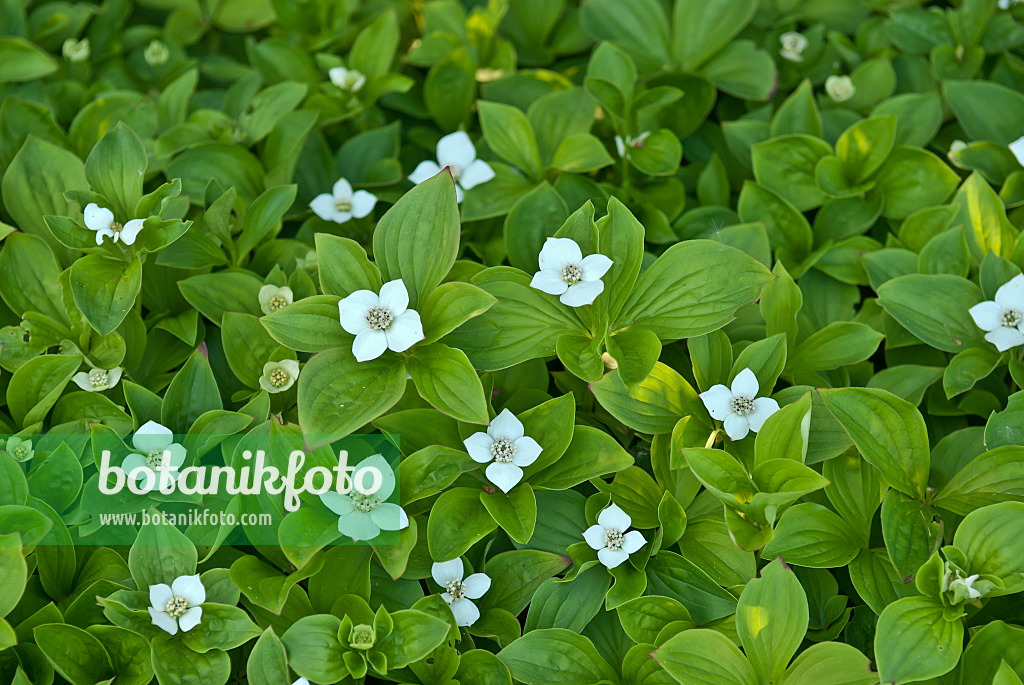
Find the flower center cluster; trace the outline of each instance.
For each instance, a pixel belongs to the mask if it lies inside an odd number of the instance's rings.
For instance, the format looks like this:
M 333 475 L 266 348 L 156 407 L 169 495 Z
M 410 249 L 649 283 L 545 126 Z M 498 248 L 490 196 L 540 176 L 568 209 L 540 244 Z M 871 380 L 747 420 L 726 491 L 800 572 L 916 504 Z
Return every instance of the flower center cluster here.
M 730 405 L 733 412 L 742 416 L 751 413 L 753 410 L 753 400 L 745 395 L 737 395 L 731 400 Z
M 270 297 L 267 302 L 269 309 L 273 312 L 279 311 L 288 305 L 287 299 L 283 295 L 277 294 Z
M 287 372 L 280 368 L 276 368 L 271 371 L 269 375 L 269 382 L 275 387 L 281 387 L 288 383 L 290 377 Z
M 110 229 L 115 232 L 119 232 L 123 229 L 123 225 L 120 223 L 115 221 L 111 224 Z
M 453 598 L 453 600 L 459 600 L 464 598 L 466 590 L 464 582 L 457 578 L 451 578 L 446 584 L 446 590 Z
M 350 636 L 350 647 L 361 650 L 366 650 L 371 648 L 375 641 L 375 635 L 372 626 L 365 624 L 361 624 L 353 627 Z
M 381 331 L 385 330 L 390 326 L 393 321 L 394 317 L 390 310 L 386 307 L 378 305 L 369 309 L 365 317 L 368 324 L 371 329 Z
M 348 198 L 336 198 L 335 203 L 335 207 L 337 211 L 342 212 L 349 212 L 351 209 L 351 200 Z
M 11 450 L 14 457 L 19 460 L 24 458 L 28 456 L 28 450 L 24 444 L 20 444 Z
M 495 439 L 490 448 L 491 454 L 495 461 L 502 463 L 510 463 L 516 455 L 517 449 L 513 441 L 506 437 Z
M 185 613 L 189 609 L 190 605 L 189 601 L 184 597 L 178 594 L 168 601 L 164 611 L 171 617 L 176 619 Z
M 573 285 L 580 281 L 582 277 L 582 269 L 577 263 L 567 263 L 561 268 L 560 273 L 561 279 L 570 285 Z
M 605 545 L 607 549 L 615 551 L 620 550 L 623 542 L 624 537 L 620 529 L 610 528 L 605 530 L 604 539 Z
M 357 492 L 352 492 L 350 496 L 353 506 L 356 510 L 364 513 L 369 512 L 377 508 L 381 502 L 381 497 L 374 495 L 367 495 Z
M 1010 328 L 1019 326 L 1024 320 L 1024 314 L 1019 310 L 1011 308 L 1004 310 L 1002 316 L 1002 325 Z
M 151 469 L 156 469 L 162 465 L 163 461 L 164 448 L 158 448 L 150 451 L 146 458 L 146 465 Z
M 105 387 L 108 383 L 108 375 L 107 371 L 100 369 L 92 369 L 89 374 L 89 382 L 92 388 L 100 388 Z

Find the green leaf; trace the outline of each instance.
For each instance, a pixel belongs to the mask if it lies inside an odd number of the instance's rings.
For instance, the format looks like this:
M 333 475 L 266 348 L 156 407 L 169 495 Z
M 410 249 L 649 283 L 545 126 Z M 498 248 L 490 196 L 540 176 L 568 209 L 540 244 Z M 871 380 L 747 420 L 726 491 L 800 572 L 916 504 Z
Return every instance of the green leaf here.
M 590 639 L 564 629 L 552 628 L 531 631 L 500 651 L 497 656 L 508 668 L 514 679 L 527 685 L 576 685 L 583 682 L 594 683 L 605 681 L 615 682 L 619 680 L 615 671 L 601 656 Z
M 479 489 L 459 487 L 450 489 L 442 493 L 432 506 L 427 524 L 427 540 L 431 557 L 435 560 L 445 561 L 461 556 L 474 544 L 496 529 L 496 524 L 481 501 Z
M 203 348 L 198 348 L 175 375 L 167 389 L 161 407 L 161 423 L 176 433 L 185 433 L 190 429 L 199 417 L 209 411 L 222 409 L 223 405 L 215 376 Z
M 477 375 L 465 353 L 461 350 L 438 343 L 417 347 L 408 361 L 407 369 L 420 396 L 437 409 L 463 422 L 482 424 L 488 423 L 488 413 L 483 388 Z
M 89 187 L 81 160 L 71 152 L 41 138 L 31 135 L 11 161 L 5 172 L 0 190 L 3 194 L 5 207 L 16 225 L 23 231 L 43 238 L 53 247 L 59 247 L 45 224 L 44 217 L 51 215 L 67 215 L 71 213 L 65 193 L 69 191 L 86 191 Z
M 824 642 L 812 645 L 798 656 L 780 681 L 780 685 L 817 685 L 823 682 L 829 682 L 838 685 L 875 685 L 878 681 L 878 674 L 872 670 L 870 660 L 856 648 L 848 644 L 837 642 Z
M 268 627 L 257 641 L 247 660 L 246 674 L 251 685 L 276 685 L 282 682 L 286 682 L 288 678 L 287 658 L 283 644 L 272 628 Z
M 751 150 L 753 168 L 758 184 L 773 191 L 802 212 L 821 205 L 827 199 L 816 183 L 816 168 L 819 161 L 832 153 L 831 147 L 815 136 L 794 134 L 780 136 L 754 145 Z M 759 209 L 748 209 L 750 221 Z M 756 198 L 749 198 L 748 203 L 755 204 Z
M 19 425 L 28 426 L 43 420 L 81 364 L 81 358 L 77 356 L 45 355 L 30 360 L 21 366 L 10 379 L 6 390 L 7 407 L 12 419 Z
M 203 607 L 202 618 L 198 626 L 183 634 L 183 640 L 188 647 L 198 653 L 205 653 L 212 650 L 229 650 L 240 646 L 260 635 L 258 628 L 241 608 L 222 604 L 206 603 Z
M 75 304 L 93 327 L 101 335 L 107 335 L 117 328 L 134 305 L 142 285 L 142 265 L 137 257 L 127 264 L 95 253 L 77 259 L 70 269 L 70 281 Z
M 536 498 L 533 490 L 528 483 L 521 483 L 507 493 L 496 490 L 492 493 L 481 492 L 479 496 L 482 503 L 496 523 L 517 543 L 526 544 L 532 536 L 536 525 L 537 515 L 537 507 Z
M 866 324 L 854 322 L 834 322 L 804 339 L 797 347 L 795 353 L 787 365 L 789 371 L 806 370 L 820 371 L 831 370 L 863 361 L 871 357 L 885 336 Z
M 848 128 L 839 138 L 836 143 L 836 156 L 841 160 L 844 175 L 853 184 L 858 184 L 868 179 L 884 162 L 892 150 L 895 139 L 897 122 L 894 116 L 868 118 Z
M 351 345 L 351 336 L 340 326 L 339 297 L 332 295 L 315 295 L 295 302 L 267 316 L 260 318 L 260 322 L 274 340 L 288 348 L 301 352 L 320 352 L 334 350 Z
M 988 81 L 954 81 L 943 82 L 943 92 L 961 125 L 970 137 L 975 140 L 989 140 L 1006 146 L 1021 136 L 1020 120 L 1013 116 L 1013 112 L 1021 110 L 1024 106 L 1024 94 L 1005 85 Z
M 516 201 L 509 210 L 504 222 L 503 234 L 505 247 L 509 261 L 514 267 L 526 271 L 534 270 L 537 266 L 540 251 L 546 238 L 553 236 L 558 227 L 566 221 L 568 212 L 565 202 L 549 183 L 544 181 Z
M 414 610 L 401 610 L 389 614 L 394 626 L 392 632 L 380 645 L 380 653 L 387 658 L 388 668 L 404 668 L 410 664 L 422 660 L 446 639 L 449 627 L 447 622 L 423 612 Z
M 537 177 L 541 170 L 540 155 L 534 131 L 525 114 L 516 107 L 495 102 L 479 101 L 478 106 L 481 128 L 488 145 L 499 157 L 522 170 L 531 177 Z
M 92 149 L 85 163 L 86 178 L 94 191 L 114 204 L 109 209 L 115 214 L 115 221 L 124 224 L 133 219 L 146 219 L 132 215 L 142 195 L 143 183 L 148 165 L 146 151 L 137 134 L 122 122 L 118 122 Z
M 758 4 L 753 0 L 734 2 L 730 0 L 714 0 L 708 3 L 697 0 L 681 0 L 675 4 L 673 19 L 673 56 L 683 71 L 692 71 L 725 46 L 752 20 Z
M 983 335 L 966 312 L 973 306 L 984 299 L 979 288 L 968 280 L 957 276 L 941 275 L 910 274 L 889 280 L 878 288 L 879 304 L 908 331 L 927 344 L 943 351 L 957 353 L 968 347 L 990 348 Z M 936 292 L 943 292 L 943 307 L 934 307 L 934 296 Z
M 900 146 L 895 148 L 875 176 L 876 185 L 883 192 L 885 200 L 883 214 L 887 218 L 902 219 L 921 209 L 943 203 L 952 193 L 959 182 L 959 177 L 935 155 L 922 149 Z
M 1003 446 L 985 452 L 973 458 L 956 473 L 949 480 L 939 491 L 934 500 L 935 505 L 963 516 L 986 506 L 1010 500 L 1024 503 L 1024 446 Z
M 874 640 L 874 647 L 880 678 L 883 682 L 898 684 L 920 681 L 941 676 L 954 668 L 961 655 L 964 633 L 963 623 L 958 619 L 949 622 L 944 618 L 942 605 L 928 597 L 911 597 L 897 600 L 887 607 L 879 617 Z
M 59 281 L 61 269 L 53 253 L 44 241 L 28 234 L 14 233 L 6 239 L 0 255 L 0 296 L 16 315 L 22 316 L 29 311 L 41 313 L 58 322 L 66 322 L 68 314 L 62 305 L 62 296 Z
M 845 566 L 858 556 L 862 546 L 861 534 L 835 513 L 821 505 L 812 503 L 798 503 L 786 510 L 776 525 L 773 538 L 762 551 L 762 558 L 780 557 L 790 564 L 814 568 L 836 568 Z
M 976 510 L 965 517 L 954 535 L 953 545 L 963 552 L 970 564 L 971 573 L 995 576 L 1002 579 L 1009 586 L 1019 586 L 1024 568 L 1024 516 L 1024 502 L 1002 502 Z
M 776 192 L 755 183 L 745 182 L 741 191 L 737 210 L 742 221 L 746 222 L 763 221 L 769 236 L 781 259 L 795 268 L 809 253 L 813 244 L 813 234 L 809 223 L 800 211 Z
M 753 579 L 745 587 L 739 599 L 736 613 L 738 638 L 760 681 L 771 682 L 780 678 L 802 641 L 808 625 L 808 611 L 806 594 L 792 570 L 777 558 L 763 569 L 760 578 Z
M 108 655 L 99 640 L 81 628 L 58 623 L 35 626 L 32 633 L 36 643 L 59 674 L 73 685 L 90 685 L 109 679 L 113 674 Z
M 659 362 L 654 365 L 650 374 L 642 382 L 631 388 L 627 387 L 621 379 L 618 371 L 612 371 L 590 387 L 602 407 L 626 425 L 642 433 L 654 434 L 669 433 L 681 417 L 694 415 L 704 417 L 705 411 L 696 391 L 680 374 L 670 367 Z
M 349 673 L 343 658 L 344 650 L 339 641 L 339 633 L 342 623 L 337 616 L 320 614 L 300 618 L 285 631 L 281 639 L 287 651 L 289 668 L 297 674 L 317 682 L 336 682 L 346 677 Z
M 0 84 L 22 82 L 40 79 L 58 70 L 58 62 L 38 46 L 22 38 L 10 36 L 0 38 Z
M 755 685 L 760 682 L 754 670 L 737 646 L 721 633 L 704 629 L 693 629 L 680 632 L 652 653 L 652 657 L 674 678 L 680 683 L 701 683 L 707 685 Z
M 424 328 L 425 339 L 420 345 L 428 345 L 443 337 L 470 319 L 485 312 L 497 302 L 495 298 L 480 288 L 471 284 L 462 282 L 449 282 L 441 285 L 432 292 L 421 306 L 419 311 Z

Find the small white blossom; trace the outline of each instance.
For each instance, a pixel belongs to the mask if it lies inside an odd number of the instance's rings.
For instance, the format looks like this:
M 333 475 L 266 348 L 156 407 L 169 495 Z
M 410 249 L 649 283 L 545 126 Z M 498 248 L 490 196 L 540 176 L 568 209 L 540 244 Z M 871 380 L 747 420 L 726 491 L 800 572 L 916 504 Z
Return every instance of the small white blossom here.
M 489 481 L 506 493 L 519 483 L 524 474 L 523 468 L 535 462 L 542 451 L 541 447 L 533 438 L 526 436 L 523 424 L 515 415 L 506 408 L 492 421 L 485 432 L 477 432 L 463 442 L 471 458 L 477 463 L 488 464 L 485 473 Z
M 297 360 L 285 359 L 284 360 L 267 362 L 263 368 L 263 373 L 258 382 L 261 388 L 269 393 L 276 393 L 283 392 L 291 388 L 298 376 L 299 366 Z
M 998 7 L 1004 10 L 1008 10 L 1014 5 L 1024 2 L 1024 0 L 998 0 Z
M 592 549 L 597 550 L 599 561 L 609 569 L 613 569 L 626 561 L 631 554 L 639 550 L 646 542 L 643 534 L 636 530 L 627 532 L 632 523 L 628 514 L 614 503 L 599 513 L 597 523 L 583 532 L 584 539 Z
M 339 301 L 340 322 L 344 330 L 356 336 L 351 347 L 354 355 L 359 362 L 376 359 L 387 349 L 401 353 L 425 338 L 419 313 L 409 308 L 409 293 L 401 278 L 383 284 L 379 295 L 369 290 L 359 290 Z
M 993 301 L 986 301 L 972 307 L 969 312 L 977 326 L 986 332 L 985 339 L 996 346 L 1000 352 L 1024 344 L 1024 275 L 1018 275 L 997 290 Z
M 366 81 L 366 77 L 361 73 L 354 69 L 347 69 L 343 67 L 334 67 L 329 70 L 328 74 L 331 81 L 334 85 L 344 90 L 355 93 L 362 88 Z
M 845 102 L 854 96 L 856 89 L 852 81 L 849 76 L 837 76 L 833 75 L 826 78 L 825 87 L 826 92 L 832 100 L 838 103 Z
M 290 287 L 286 286 L 280 287 L 274 285 L 268 284 L 261 287 L 258 295 L 258 299 L 261 309 L 265 315 L 269 315 L 286 307 L 293 303 L 293 292 Z
M 380 488 L 372 494 L 366 495 L 353 488 L 349 493 L 342 494 L 330 489 L 319 496 L 323 504 L 339 516 L 338 531 L 356 540 L 371 540 L 377 537 L 382 530 L 395 531 L 408 527 L 409 521 L 407 514 L 399 505 L 385 501 L 393 494 L 396 484 L 395 473 L 381 454 L 371 456 L 359 463 L 355 470 L 366 468 L 376 468 L 382 476 Z
M 625 158 L 629 148 L 636 149 L 644 148 L 644 142 L 650 135 L 650 131 L 646 131 L 639 134 L 635 137 L 630 136 L 626 136 L 624 140 L 621 136 L 615 136 L 614 139 L 617 152 L 620 158 Z
M 494 178 L 495 173 L 488 163 L 476 158 L 476 150 L 469 137 L 464 131 L 457 131 L 441 138 L 437 144 L 436 151 L 437 161 L 422 161 L 409 176 L 409 180 L 417 184 L 435 176 L 447 166 L 456 185 L 456 202 L 462 203 L 464 191 L 469 190 Z
M 169 50 L 166 44 L 159 40 L 152 40 L 145 49 L 143 55 L 146 62 L 153 67 L 161 66 L 167 62 L 169 58 Z
M 547 238 L 539 255 L 539 270 L 534 276 L 530 284 L 534 288 L 553 295 L 558 295 L 561 302 L 569 307 L 577 307 L 591 304 L 604 291 L 604 284 L 601 279 L 613 264 L 612 260 L 602 254 L 593 254 L 584 258 L 578 244 L 570 238 Z
M 981 597 L 982 593 L 973 587 L 974 582 L 978 580 L 979 576 L 977 573 L 963 578 L 957 578 L 951 581 L 949 585 L 949 590 L 957 594 L 961 594 L 970 599 L 976 599 Z
M 1009 149 L 1020 165 L 1024 166 L 1024 135 L 1008 145 Z
M 169 463 L 167 473 L 169 477 L 176 481 L 179 475 L 178 470 L 185 461 L 187 454 L 183 446 L 174 442 L 172 430 L 153 421 L 149 421 L 138 429 L 133 436 L 132 445 L 137 452 L 130 453 L 122 462 L 121 469 L 131 478 L 132 471 L 141 467 L 147 467 L 155 473 L 155 478 L 149 481 L 143 470 L 135 476 L 139 489 L 150 490 L 159 488 L 163 474 L 163 464 L 166 451 Z
M 755 375 L 749 368 L 744 368 L 734 379 L 730 388 L 722 384 L 717 384 L 699 395 L 713 419 L 724 421 L 725 431 L 732 440 L 740 440 L 747 436 L 749 431 L 758 432 L 767 418 L 779 410 L 779 403 L 770 397 L 756 398 L 760 386 Z
M 206 599 L 206 592 L 199 575 L 181 576 L 175 579 L 170 586 L 162 583 L 148 587 L 152 606 L 148 610 L 152 619 L 152 623 L 171 635 L 175 635 L 178 631 L 187 632 L 200 623 L 202 612 L 202 605 Z
M 84 210 L 84 219 L 87 228 L 96 232 L 96 244 L 101 245 L 105 236 L 111 237 L 115 243 L 121 241 L 128 245 L 133 245 L 138 234 L 144 228 L 144 219 L 133 219 L 124 224 L 115 221 L 114 213 L 110 210 L 100 207 L 95 203 L 88 203 Z
M 77 40 L 73 38 L 67 38 L 62 46 L 62 53 L 64 58 L 73 63 L 81 62 L 89 59 L 91 53 L 90 42 L 88 38 Z
M 34 457 L 34 452 L 31 440 L 24 440 L 15 436 L 8 438 L 4 446 L 4 451 L 12 457 L 16 462 L 26 462 L 30 460 Z
M 377 197 L 365 190 L 353 191 L 351 184 L 345 178 L 340 178 L 334 185 L 331 193 L 323 193 L 314 198 L 310 203 L 311 208 L 322 220 L 338 223 L 344 223 L 353 218 L 363 218 L 371 213 L 377 201 Z
M 464 565 L 461 557 L 445 562 L 433 563 L 431 573 L 433 580 L 444 589 L 441 596 L 448 604 L 456 620 L 456 626 L 471 626 L 480 616 L 480 611 L 471 600 L 479 599 L 487 592 L 491 584 L 491 578 L 483 573 L 476 573 L 464 578 Z
M 780 35 L 781 48 L 779 54 L 785 59 L 792 62 L 802 62 L 804 58 L 802 54 L 808 46 L 809 42 L 807 38 L 799 32 L 789 31 Z
M 95 368 L 87 372 L 83 371 L 77 373 L 72 377 L 72 381 L 80 388 L 85 391 L 94 392 L 103 391 L 115 387 L 121 378 L 122 370 L 119 366 L 108 370 Z

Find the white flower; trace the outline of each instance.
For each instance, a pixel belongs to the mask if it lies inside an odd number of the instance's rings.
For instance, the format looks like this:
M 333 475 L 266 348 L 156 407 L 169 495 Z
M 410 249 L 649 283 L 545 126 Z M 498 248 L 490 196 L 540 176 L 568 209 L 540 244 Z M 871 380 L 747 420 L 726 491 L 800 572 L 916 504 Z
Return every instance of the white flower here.
M 31 440 L 24 440 L 15 436 L 11 436 L 6 442 L 4 446 L 4 451 L 12 457 L 17 462 L 25 462 L 33 458 L 34 452 Z
M 334 85 L 344 90 L 354 93 L 361 89 L 365 83 L 366 77 L 358 71 L 353 69 L 347 69 L 343 67 L 334 67 L 329 70 L 328 74 L 331 81 Z
M 310 685 L 309 681 L 305 678 L 299 678 L 299 679 L 295 681 L 292 685 Z
M 200 623 L 202 612 L 202 605 L 206 599 L 206 592 L 198 574 L 191 576 L 181 576 L 175 579 L 170 586 L 162 583 L 150 586 L 149 593 L 152 606 L 148 608 L 153 624 L 174 636 L 180 630 L 186 633 Z
M 144 488 L 148 491 L 159 487 L 161 480 L 165 450 L 169 455 L 169 469 L 167 473 L 176 481 L 179 467 L 183 464 L 187 455 L 184 446 L 174 443 L 172 430 L 150 420 L 138 429 L 133 436 L 132 445 L 138 451 L 128 455 L 122 463 L 121 468 L 130 478 L 133 470 L 144 466 L 154 471 L 157 476 L 147 483 L 147 477 L 143 471 L 136 476 L 136 481 L 140 489 Z
M 323 193 L 314 198 L 310 203 L 310 207 L 321 219 L 338 223 L 344 223 L 353 218 L 363 218 L 371 213 L 377 201 L 377 197 L 365 190 L 353 191 L 351 184 L 345 178 L 340 178 L 334 185 L 330 194 Z
M 614 137 L 617 152 L 620 158 L 625 158 L 627 153 L 627 148 L 639 149 L 644 147 L 644 142 L 650 135 L 650 131 L 645 131 L 634 137 L 628 136 L 624 139 L 618 135 Z
M 1009 149 L 1016 158 L 1019 164 L 1024 165 L 1024 135 L 1008 145 Z
M 977 326 L 986 332 L 985 339 L 996 346 L 1000 352 L 1024 344 L 1024 275 L 1018 275 L 997 289 L 994 301 L 986 301 L 973 306 L 969 311 Z
M 488 463 L 485 473 L 489 481 L 506 493 L 521 481 L 524 472 L 522 468 L 530 465 L 536 460 L 542 451 L 541 446 L 532 438 L 525 435 L 523 423 L 506 408 L 491 422 L 485 432 L 477 432 L 463 442 L 470 456 L 475 462 L 483 464 Z
M 100 207 L 95 203 L 89 203 L 84 210 L 84 219 L 87 228 L 97 232 L 96 239 L 97 246 L 102 244 L 104 236 L 109 236 L 113 238 L 113 242 L 121 241 L 128 245 L 133 245 L 139 232 L 143 229 L 144 220 L 140 219 L 133 219 L 123 225 L 115 221 L 113 213 L 108 209 Z
M 146 62 L 152 67 L 160 66 L 166 63 L 169 57 L 169 49 L 161 40 L 152 40 L 145 49 L 143 55 Z
M 855 94 L 856 89 L 850 77 L 846 76 L 837 76 L 833 75 L 826 78 L 825 87 L 826 92 L 833 101 L 840 103 L 848 100 Z
M 982 596 L 981 592 L 973 587 L 974 582 L 980 577 L 977 573 L 964 578 L 956 578 L 949 583 L 949 590 L 962 595 L 969 599 L 976 599 Z
M 71 62 L 82 62 L 89 58 L 91 53 L 90 42 L 88 38 L 84 38 L 80 40 L 76 40 L 73 38 L 67 38 L 62 46 L 62 53 L 65 59 Z
M 445 562 L 433 563 L 431 573 L 432 577 L 437 584 L 446 590 L 440 595 L 448 604 L 456 620 L 457 626 L 471 626 L 480 616 L 480 611 L 471 600 L 479 599 L 487 592 L 491 584 L 491 578 L 483 573 L 476 573 L 464 578 L 464 565 L 461 557 Z
M 356 540 L 371 540 L 379 535 L 381 530 L 394 531 L 406 528 L 409 524 L 408 516 L 400 506 L 386 501 L 393 494 L 396 484 L 395 473 L 381 454 L 369 456 L 357 465 L 356 472 L 368 467 L 377 469 L 382 476 L 380 486 L 374 494 L 365 495 L 353 488 L 349 493 L 342 494 L 330 489 L 319 496 L 323 504 L 339 516 L 338 531 Z
M 258 300 L 262 311 L 267 315 L 271 314 L 284 308 L 293 303 L 293 292 L 290 287 L 286 286 L 280 287 L 268 284 L 261 287 L 258 296 Z
M 576 242 L 567 238 L 548 238 L 543 246 L 539 255 L 539 270 L 534 276 L 531 282 L 531 287 L 553 295 L 559 295 L 560 302 L 572 308 L 591 304 L 604 289 L 604 284 L 601 279 L 613 264 L 612 260 L 602 254 L 594 254 L 583 258 L 581 250 Z
M 781 48 L 779 54 L 784 58 L 793 62 L 802 62 L 804 58 L 802 54 L 807 47 L 809 43 L 808 39 L 799 32 L 791 31 L 780 35 Z
M 359 362 L 376 359 L 387 349 L 397 352 L 403 352 L 425 337 L 418 312 L 409 308 L 409 293 L 401 278 L 384 284 L 378 295 L 369 290 L 359 290 L 339 301 L 340 323 L 346 331 L 356 336 L 352 346 L 353 353 Z
M 299 373 L 299 366 L 297 360 L 285 359 L 278 362 L 272 361 L 265 364 L 263 368 L 263 373 L 258 382 L 261 388 L 269 393 L 276 393 L 283 392 L 292 387 Z
M 583 532 L 584 539 L 591 548 L 598 551 L 598 560 L 609 569 L 615 568 L 628 559 L 629 555 L 639 550 L 646 542 L 643 534 L 636 530 L 626 533 L 631 525 L 631 518 L 618 505 L 612 504 L 599 513 L 597 523 Z
M 72 377 L 72 381 L 83 390 L 91 392 L 103 391 L 115 387 L 121 378 L 122 370 L 119 366 L 108 370 L 95 368 L 87 372 L 79 372 Z
M 760 388 L 755 374 L 748 368 L 744 368 L 733 380 L 731 388 L 721 384 L 717 384 L 699 395 L 713 419 L 724 421 L 725 431 L 732 440 L 740 440 L 747 436 L 749 431 L 758 432 L 767 418 L 780 409 L 777 401 L 768 397 L 755 399 Z
M 998 0 L 998 7 L 1004 10 L 1008 10 L 1014 5 L 1024 2 L 1024 0 Z
M 489 164 L 476 158 L 476 150 L 469 137 L 464 131 L 457 131 L 441 138 L 436 147 L 437 162 L 429 161 L 422 161 L 409 176 L 411 182 L 418 184 L 440 173 L 444 167 L 448 168 L 456 185 L 456 197 L 459 204 L 463 200 L 464 192 L 493 179 L 495 174 Z

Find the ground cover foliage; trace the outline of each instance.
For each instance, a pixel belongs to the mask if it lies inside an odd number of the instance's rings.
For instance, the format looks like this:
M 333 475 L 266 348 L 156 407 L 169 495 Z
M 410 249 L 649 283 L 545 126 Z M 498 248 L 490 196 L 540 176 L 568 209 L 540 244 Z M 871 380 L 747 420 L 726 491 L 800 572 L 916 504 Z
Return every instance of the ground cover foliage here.
M 106 0 L 101 3 L 0 0 L 0 681 L 19 685 L 376 683 L 489 685 L 1022 684 L 1024 672 L 1024 4 L 1013 0 L 487 0 Z M 362 459 L 385 474 L 377 495 L 304 493 L 296 511 L 278 494 L 100 493 L 102 446 L 125 448 L 124 470 L 155 465 L 166 451 L 176 483 L 196 465 L 235 464 L 263 438 L 288 446 L 364 434 Z M 102 515 L 195 510 L 268 514 L 270 524 L 131 525 L 126 539 L 102 543 Z M 285 471 L 288 452 L 273 449 L 267 459 Z

